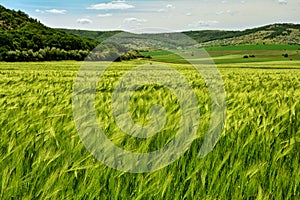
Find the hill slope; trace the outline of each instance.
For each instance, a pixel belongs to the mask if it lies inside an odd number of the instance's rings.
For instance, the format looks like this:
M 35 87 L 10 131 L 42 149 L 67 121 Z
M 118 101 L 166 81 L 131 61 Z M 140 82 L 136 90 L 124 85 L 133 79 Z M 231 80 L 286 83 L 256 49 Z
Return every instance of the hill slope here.
M 32 59 L 51 60 L 58 58 L 57 55 L 53 58 L 50 51 L 53 50 L 52 54 L 65 54 L 60 57 L 60 59 L 77 59 L 75 54 L 79 54 L 79 50 L 84 51 L 92 50 L 98 43 L 90 39 L 82 38 L 78 36 L 54 29 L 46 27 L 35 19 L 29 17 L 25 12 L 10 10 L 0 5 L 0 60 L 7 60 L 19 57 L 18 60 L 22 57 Z M 45 50 L 44 54 L 38 52 L 41 50 Z M 32 54 L 37 52 L 35 56 L 28 54 Z M 81 52 L 81 54 L 86 54 L 86 52 Z M 7 55 L 12 54 L 14 55 Z
M 248 44 L 289 44 L 300 45 L 300 24 L 292 24 L 286 23 L 284 24 L 274 24 L 252 29 L 248 29 L 241 31 L 229 31 L 215 30 L 193 31 L 181 32 L 192 38 L 204 46 L 222 46 Z M 66 29 L 59 29 L 68 33 L 72 33 L 79 36 L 96 40 L 100 42 L 115 34 L 122 32 L 120 31 L 111 32 L 93 31 L 78 30 Z
M 86 38 L 92 39 L 96 41 L 101 42 L 110 37 L 116 34 L 121 33 L 123 32 L 121 31 L 90 31 L 86 30 L 68 29 L 57 29 L 64 32 L 65 32 L 69 34 L 73 34 L 81 37 Z
M 205 46 L 220 46 L 254 44 L 281 44 L 300 45 L 300 24 L 290 24 L 286 23 L 284 24 L 274 24 L 261 27 L 257 28 L 249 29 L 241 31 L 218 31 L 213 33 L 210 38 L 206 38 L 205 36 L 201 35 L 202 31 L 190 32 L 184 32 L 188 35 L 204 45 Z

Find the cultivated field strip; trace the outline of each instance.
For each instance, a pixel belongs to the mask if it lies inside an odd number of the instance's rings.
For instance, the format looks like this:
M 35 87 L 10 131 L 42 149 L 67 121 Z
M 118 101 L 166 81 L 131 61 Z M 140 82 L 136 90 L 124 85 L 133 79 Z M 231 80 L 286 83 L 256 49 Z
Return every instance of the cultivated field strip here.
M 226 65 L 220 68 L 227 95 L 227 110 L 225 126 L 221 137 L 214 150 L 204 158 L 199 158 L 198 154 L 210 120 L 210 98 L 203 79 L 190 66 L 175 64 L 171 65 L 185 76 L 197 94 L 201 119 L 197 138 L 183 157 L 167 167 L 155 172 L 140 174 L 130 174 L 110 169 L 96 160 L 85 148 L 77 134 L 72 113 L 72 95 L 75 77 L 81 63 L 77 62 L 55 62 L 51 63 L 0 63 L 0 199 L 179 199 L 300 199 L 300 193 L 300 110 L 300 71 L 296 69 L 275 69 L 276 62 L 273 70 L 234 67 L 226 69 Z M 166 124 L 157 136 L 147 139 L 138 139 L 128 136 L 118 128 L 114 121 L 111 111 L 111 93 L 117 81 L 132 66 L 132 62 L 114 63 L 105 74 L 97 89 L 95 106 L 100 124 L 110 139 L 118 146 L 132 152 L 148 152 L 161 148 L 173 138 L 178 128 L 181 111 L 175 95 L 166 88 L 155 85 L 151 85 L 140 88 L 131 99 L 130 106 L 133 120 L 138 124 L 143 125 L 149 122 L 148 110 L 152 104 L 160 104 L 165 107 L 167 116 Z M 133 64 L 142 64 L 144 61 L 137 61 Z

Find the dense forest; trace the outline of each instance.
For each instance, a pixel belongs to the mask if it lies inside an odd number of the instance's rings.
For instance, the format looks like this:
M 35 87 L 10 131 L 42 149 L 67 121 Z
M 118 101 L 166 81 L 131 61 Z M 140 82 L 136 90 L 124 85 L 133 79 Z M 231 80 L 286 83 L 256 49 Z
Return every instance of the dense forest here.
M 122 31 L 93 31 L 85 30 L 67 29 L 57 29 L 64 32 L 65 32 L 69 34 L 73 34 L 81 37 L 86 38 L 92 39 L 98 42 L 102 42 L 106 40 L 108 38 L 117 34 L 122 33 L 124 32 Z
M 64 60 L 76 60 L 80 61 L 85 59 L 90 60 L 123 60 L 134 59 L 138 57 L 144 57 L 139 52 L 131 50 L 120 45 L 112 43 L 108 44 L 108 43 L 101 45 L 103 47 L 98 47 L 95 51 L 91 51 L 101 43 L 94 40 L 82 37 L 69 33 L 47 27 L 35 19 L 29 17 L 25 12 L 10 10 L 0 5 L 0 60 L 5 61 L 41 61 Z
M 38 61 L 57 60 L 83 60 L 85 56 L 89 53 L 89 51 L 95 48 L 98 43 L 93 40 L 84 38 L 71 34 L 67 34 L 64 32 L 46 27 L 41 23 L 35 19 L 31 18 L 25 13 L 21 11 L 15 11 L 7 9 L 0 5 L 0 60 L 9 61 Z

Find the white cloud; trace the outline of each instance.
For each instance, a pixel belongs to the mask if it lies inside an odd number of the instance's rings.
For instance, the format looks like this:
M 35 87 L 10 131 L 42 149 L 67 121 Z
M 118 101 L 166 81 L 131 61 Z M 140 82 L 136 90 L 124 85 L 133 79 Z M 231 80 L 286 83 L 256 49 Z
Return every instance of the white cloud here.
M 162 13 L 164 12 L 167 12 L 168 10 L 175 9 L 175 6 L 171 5 L 172 4 L 168 4 L 164 7 L 166 8 L 161 8 L 156 11 Z
M 156 11 L 158 12 L 165 12 L 167 10 L 163 9 L 159 9 L 159 10 Z
M 40 13 L 44 13 L 44 11 L 37 9 L 36 8 L 35 12 Z
M 207 21 L 200 21 L 198 22 L 199 26 L 208 26 L 216 24 L 220 23 L 219 22 L 215 20 L 209 20 Z
M 188 30 L 214 29 L 237 30 L 250 28 L 260 26 L 261 24 L 282 23 L 286 22 L 299 23 L 299 12 L 300 0 L 274 0 L 260 1 L 240 0 L 232 1 L 226 0 L 212 1 L 207 0 L 167 1 L 161 0 L 157 1 L 109 0 L 102 1 L 98 0 L 94 0 L 82 7 L 84 3 L 71 6 L 59 7 L 48 4 L 43 6 L 52 6 L 50 7 L 34 7 L 33 11 L 36 16 L 45 17 L 41 20 L 46 24 L 53 27 L 58 27 L 83 28 L 82 24 L 76 22 L 77 19 L 84 18 L 92 20 L 92 24 L 91 29 L 96 30 L 100 29 L 107 30 L 113 30 L 121 26 L 121 30 L 129 30 L 137 24 L 141 22 L 141 26 L 154 27 L 163 27 L 175 31 Z M 52 14 L 45 12 L 50 9 L 67 10 L 64 14 Z M 124 21 L 125 18 L 138 18 L 136 19 L 128 19 Z M 87 9 L 81 12 L 77 9 Z M 128 5 L 135 8 L 128 9 Z M 214 20 L 219 21 L 219 23 L 213 23 Z M 142 18 L 149 21 L 143 22 Z M 124 10 L 112 10 L 114 9 L 126 9 Z M 89 27 L 89 25 L 84 26 Z
M 195 23 L 187 25 L 191 28 L 206 27 L 208 27 L 212 25 L 218 24 L 219 22 L 215 20 L 212 20 L 204 21 L 201 20 Z
M 109 3 L 105 3 L 95 4 L 90 6 L 86 9 L 99 10 L 123 10 L 128 9 L 136 7 L 135 6 L 125 3 L 125 1 L 114 1 Z
M 143 24 L 148 21 L 146 19 L 131 17 L 129 18 L 125 18 L 123 21 L 124 28 L 125 26 L 128 29 L 135 29 L 143 27 Z
M 109 13 L 105 14 L 99 14 L 96 16 L 101 17 L 109 17 L 113 15 Z
M 35 12 L 40 13 L 45 13 L 60 14 L 64 14 L 68 11 L 64 10 L 52 9 L 48 10 L 44 10 L 36 9 Z
M 238 12 L 240 11 L 234 10 L 229 10 L 225 11 L 218 11 L 217 10 L 216 15 L 221 15 L 228 14 L 229 15 L 234 16 L 240 13 Z
M 44 11 L 48 13 L 59 14 L 64 14 L 68 11 L 64 10 L 50 9 L 52 10 L 46 10 Z
M 169 4 L 165 6 L 167 7 L 166 8 L 170 9 L 174 9 L 175 7 L 173 5 Z
M 148 21 L 144 19 L 140 19 L 132 17 L 133 18 L 126 18 L 125 17 L 124 22 L 136 22 L 139 23 L 146 22 Z
M 232 16 L 236 15 L 240 12 L 239 11 L 231 10 L 227 10 L 226 13 Z
M 77 19 L 77 23 L 85 25 L 86 24 L 91 24 L 92 22 L 92 20 L 84 18 L 80 18 L 82 19 Z
M 287 4 L 289 2 L 286 0 L 278 0 L 278 3 L 281 4 Z

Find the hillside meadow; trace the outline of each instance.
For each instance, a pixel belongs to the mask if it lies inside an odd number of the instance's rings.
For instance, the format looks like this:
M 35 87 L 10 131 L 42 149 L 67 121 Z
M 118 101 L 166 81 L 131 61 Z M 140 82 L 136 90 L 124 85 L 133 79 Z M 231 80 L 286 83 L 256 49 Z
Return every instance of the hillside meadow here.
M 167 64 L 186 77 L 198 97 L 201 120 L 196 140 L 192 144 L 190 148 L 181 158 L 165 168 L 150 173 L 132 174 L 111 169 L 99 162 L 86 150 L 77 133 L 72 113 L 72 95 L 75 77 L 82 63 L 73 61 L 53 62 L 0 63 L 0 134 L 0 199 L 7 199 L 210 199 L 300 199 L 300 193 L 300 110 L 300 61 L 283 60 L 276 61 L 233 63 L 229 64 L 225 62 L 218 64 L 226 92 L 226 120 L 222 135 L 213 151 L 204 158 L 199 158 L 198 154 L 210 119 L 209 95 L 203 80 L 192 67 L 186 64 Z M 147 63 L 150 61 L 137 60 L 125 62 L 114 63 L 105 73 L 97 87 L 96 108 L 99 122 L 108 136 L 116 145 L 131 151 L 147 152 L 164 146 L 176 133 L 181 111 L 175 95 L 163 87 L 149 86 L 137 91 L 131 101 L 130 110 L 135 123 L 144 124 L 149 121 L 148 110 L 150 105 L 161 104 L 166 108 L 168 118 L 165 125 L 157 137 L 141 140 L 127 136 L 115 124 L 110 109 L 111 93 L 118 79 L 134 66 Z
M 265 45 L 261 44 L 259 45 L 244 45 L 224 46 L 202 47 L 210 54 L 211 58 L 207 58 L 208 60 L 212 58 L 217 65 L 226 63 L 228 64 L 237 63 L 250 63 L 276 61 L 282 62 L 285 61 L 300 61 L 300 45 L 287 45 L 281 44 Z M 164 62 L 177 63 L 188 63 L 184 59 L 175 53 L 178 53 L 190 58 L 191 54 L 195 59 L 203 57 L 197 54 L 199 49 L 190 50 L 179 50 L 170 52 L 165 50 L 152 50 L 141 52 L 145 56 L 151 56 L 153 60 Z M 293 64 L 293 62 L 290 63 Z

